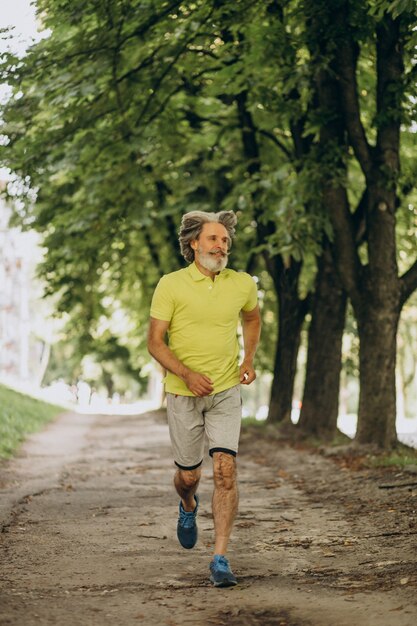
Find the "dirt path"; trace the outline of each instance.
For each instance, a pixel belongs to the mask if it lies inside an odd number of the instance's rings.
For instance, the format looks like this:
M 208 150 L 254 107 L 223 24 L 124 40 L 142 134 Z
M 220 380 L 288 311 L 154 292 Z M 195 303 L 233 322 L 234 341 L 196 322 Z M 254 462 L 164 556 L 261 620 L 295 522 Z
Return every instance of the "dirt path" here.
M 387 471 L 347 470 L 320 456 L 286 446 L 273 440 L 256 440 L 250 432 L 243 435 L 239 458 L 240 508 L 229 555 L 240 585 L 229 589 L 213 589 L 207 579 L 212 539 L 210 462 L 206 459 L 201 489 L 200 540 L 194 551 L 183 551 L 176 541 L 177 498 L 172 490 L 172 467 L 167 429 L 161 412 L 133 417 L 66 415 L 44 432 L 31 439 L 17 459 L 0 467 L 0 521 L 4 530 L 0 535 L 0 624 L 18 626 L 156 625 L 345 626 L 410 626 L 416 624 L 416 542 L 415 511 L 417 474 Z

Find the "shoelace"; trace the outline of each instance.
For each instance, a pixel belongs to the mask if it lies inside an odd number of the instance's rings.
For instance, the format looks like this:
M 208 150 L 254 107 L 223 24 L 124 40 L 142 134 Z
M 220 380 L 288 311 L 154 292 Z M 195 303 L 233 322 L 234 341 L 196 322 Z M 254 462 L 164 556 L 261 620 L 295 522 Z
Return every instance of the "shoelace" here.
M 180 512 L 180 523 L 183 528 L 193 528 L 195 524 L 195 516 L 194 512 L 186 512 L 182 510 Z
M 222 556 L 220 556 L 215 562 L 215 566 L 216 568 L 221 570 L 228 571 L 229 569 L 229 564 L 226 558 Z

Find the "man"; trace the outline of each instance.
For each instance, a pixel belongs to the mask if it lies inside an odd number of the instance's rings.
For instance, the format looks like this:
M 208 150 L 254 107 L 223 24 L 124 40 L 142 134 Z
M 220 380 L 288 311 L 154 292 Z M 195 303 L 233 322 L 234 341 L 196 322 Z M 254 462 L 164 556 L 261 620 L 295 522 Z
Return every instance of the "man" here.
M 213 559 L 210 564 L 210 579 L 216 587 L 234 586 L 237 582 L 225 556 L 238 504 L 236 476 L 236 458 L 241 420 L 240 384 L 248 385 L 256 379 L 253 362 L 260 334 L 260 316 L 255 282 L 248 274 L 225 269 L 237 219 L 233 211 L 214 213 L 195 211 L 183 215 L 179 236 L 181 252 L 190 266 L 164 276 L 157 285 L 152 301 L 148 345 L 149 352 L 167 371 L 165 381 L 169 430 L 177 469 L 173 482 L 180 498 L 177 536 L 183 548 L 193 548 L 197 540 L 196 518 L 199 502 L 197 489 L 201 475 L 205 433 L 209 441 L 209 452 L 213 460 L 214 488 L 212 502 L 215 536 L 215 545 Z M 243 361 L 238 365 L 239 350 L 237 328 L 240 314 L 242 321 L 244 352 Z M 168 346 L 165 340 L 167 332 L 169 336 Z

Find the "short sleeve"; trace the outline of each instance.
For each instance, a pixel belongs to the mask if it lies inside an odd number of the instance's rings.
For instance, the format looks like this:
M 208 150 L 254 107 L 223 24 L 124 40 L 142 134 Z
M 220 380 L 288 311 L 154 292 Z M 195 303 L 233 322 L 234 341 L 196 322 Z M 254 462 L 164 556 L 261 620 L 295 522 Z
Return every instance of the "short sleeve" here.
M 256 307 L 258 302 L 257 289 L 257 284 L 249 274 L 245 274 L 245 279 L 247 276 L 247 299 L 242 309 L 243 311 L 247 312 L 252 311 Z
M 164 321 L 171 321 L 174 311 L 174 300 L 166 276 L 164 276 L 159 281 L 154 292 L 151 304 L 150 312 L 150 316 L 156 319 Z

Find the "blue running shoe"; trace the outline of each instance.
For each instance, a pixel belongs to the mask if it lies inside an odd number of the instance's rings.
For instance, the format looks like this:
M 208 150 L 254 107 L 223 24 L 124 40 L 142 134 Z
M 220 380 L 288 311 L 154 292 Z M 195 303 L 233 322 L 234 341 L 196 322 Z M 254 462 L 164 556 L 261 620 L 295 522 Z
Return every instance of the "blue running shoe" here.
M 197 541 L 198 535 L 198 531 L 196 521 L 196 517 L 199 504 L 199 499 L 197 495 L 194 495 L 196 503 L 194 511 L 190 512 L 184 511 L 181 500 L 179 504 L 179 516 L 177 526 L 177 536 L 180 543 L 185 549 L 190 549 L 194 547 Z
M 213 559 L 210 564 L 210 572 L 211 570 L 210 580 L 215 587 L 225 587 L 234 586 L 238 583 L 233 573 L 230 568 L 228 560 L 222 555 L 214 555 Z

